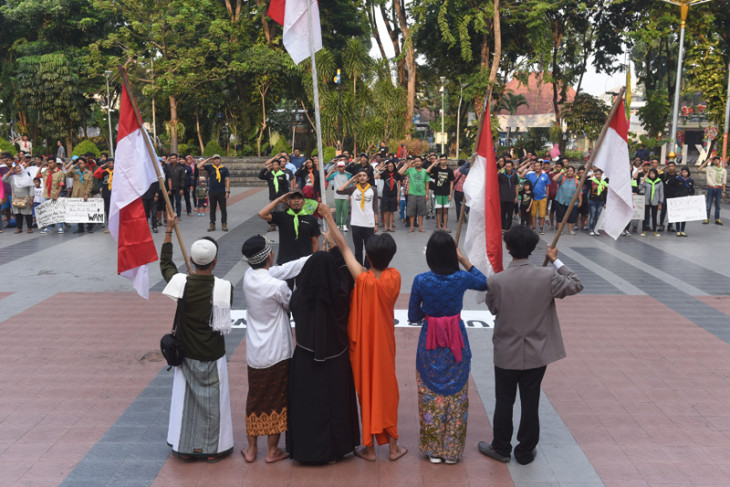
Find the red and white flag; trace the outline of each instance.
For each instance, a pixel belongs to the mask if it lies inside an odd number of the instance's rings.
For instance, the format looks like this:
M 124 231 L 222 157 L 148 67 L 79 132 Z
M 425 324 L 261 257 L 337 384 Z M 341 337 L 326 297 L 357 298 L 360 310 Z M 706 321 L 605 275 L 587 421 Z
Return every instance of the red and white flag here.
M 493 143 L 489 107 L 487 107 L 476 156 L 473 161 L 463 186 L 466 202 L 470 209 L 468 225 L 464 241 L 464 248 L 470 261 L 474 265 L 487 276 L 503 271 L 503 255 L 500 204 L 497 167 Z
M 271 19 L 283 26 L 283 44 L 291 56 L 295 64 L 299 64 L 302 60 L 309 58 L 311 54 L 310 41 L 310 33 L 313 39 L 314 54 L 322 48 L 321 28 L 318 4 L 317 0 L 271 0 L 267 14 Z M 307 1 L 310 1 L 311 25 L 311 31 L 307 10 Z
M 628 134 L 628 124 L 623 100 L 621 100 L 602 142 L 598 148 L 593 165 L 604 171 L 604 178 L 608 180 L 608 189 L 604 221 L 604 231 L 610 236 L 617 239 L 633 217 L 633 207 L 631 181 L 632 177 L 627 140 Z
M 148 298 L 149 292 L 149 281 L 147 264 L 156 261 L 158 257 L 144 210 L 141 197 L 157 179 L 153 163 L 157 164 L 156 158 L 152 161 L 144 140 L 149 137 L 145 129 L 138 124 L 131 101 L 124 87 L 121 98 L 119 123 L 109 215 L 109 231 L 118 243 L 118 273 L 132 281 L 135 289 L 141 297 Z

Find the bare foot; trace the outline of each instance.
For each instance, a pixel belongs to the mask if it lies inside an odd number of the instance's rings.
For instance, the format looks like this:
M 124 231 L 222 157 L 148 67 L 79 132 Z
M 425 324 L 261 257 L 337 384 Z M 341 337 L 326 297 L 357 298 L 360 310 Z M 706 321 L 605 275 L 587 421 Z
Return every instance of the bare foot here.
M 411 228 L 409 229 L 409 233 L 411 233 L 415 231 L 413 230 L 415 229 Z
M 419 228 L 419 232 L 424 233 L 426 232 L 422 229 L 420 228 Z
M 399 445 L 398 444 L 394 453 L 391 448 L 390 456 L 389 457 L 390 461 L 395 461 L 405 455 L 408 451 L 406 448 Z
M 266 457 L 266 463 L 273 463 L 289 458 L 289 454 L 282 450 L 277 448 L 273 453 L 269 452 Z
M 253 449 L 249 448 L 247 449 L 243 449 L 242 448 L 241 453 L 247 463 L 251 463 L 255 461 L 257 454 L 257 452 L 255 448 Z
M 370 448 L 363 446 L 358 448 L 354 450 L 354 455 L 359 457 L 367 461 L 374 462 L 376 461 L 376 457 L 375 453 L 374 448 Z

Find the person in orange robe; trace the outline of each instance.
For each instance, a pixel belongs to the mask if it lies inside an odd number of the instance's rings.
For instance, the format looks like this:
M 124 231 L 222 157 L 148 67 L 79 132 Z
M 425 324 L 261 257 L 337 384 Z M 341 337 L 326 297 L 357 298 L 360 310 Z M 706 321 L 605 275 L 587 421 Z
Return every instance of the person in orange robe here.
M 395 461 L 407 453 L 407 449 L 397 444 L 397 434 L 399 391 L 395 368 L 396 345 L 394 331 L 394 307 L 400 291 L 401 277 L 397 270 L 388 266 L 397 249 L 395 242 L 389 234 L 373 235 L 366 241 L 366 256 L 372 267 L 368 271 L 356 260 L 334 221 L 330 207 L 321 203 L 318 210 L 330 228 L 325 238 L 339 248 L 355 281 L 355 285 L 351 297 L 348 333 L 350 344 L 349 351 L 355 384 L 361 408 L 363 446 L 355 450 L 355 455 L 370 461 L 376 460 L 373 436 L 379 445 L 389 443 L 389 460 Z

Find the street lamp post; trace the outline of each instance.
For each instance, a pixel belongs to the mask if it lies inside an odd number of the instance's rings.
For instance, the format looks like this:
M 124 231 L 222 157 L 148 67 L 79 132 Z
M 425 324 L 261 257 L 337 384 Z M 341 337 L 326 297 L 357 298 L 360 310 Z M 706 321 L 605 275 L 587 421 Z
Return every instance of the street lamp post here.
M 444 76 L 440 76 L 441 86 L 440 90 L 441 92 L 441 99 L 442 103 L 441 112 L 441 154 L 445 154 L 444 144 L 445 146 L 445 119 L 444 121 L 445 113 L 445 105 L 444 96 L 445 88 L 444 84 L 446 79 Z
M 110 89 L 109 86 L 109 77 L 111 76 L 112 72 L 106 69 L 105 74 L 106 79 L 107 103 L 107 114 L 109 134 L 110 152 L 112 158 L 114 158 L 114 137 L 112 132 L 111 111 Z
M 698 5 L 712 0 L 663 0 L 665 2 L 680 6 L 680 14 L 681 18 L 679 48 L 678 60 L 675 89 L 672 123 L 670 138 L 670 152 L 676 153 L 676 135 L 678 119 L 679 102 L 682 74 L 683 59 L 684 53 L 684 41 L 686 21 L 690 5 Z

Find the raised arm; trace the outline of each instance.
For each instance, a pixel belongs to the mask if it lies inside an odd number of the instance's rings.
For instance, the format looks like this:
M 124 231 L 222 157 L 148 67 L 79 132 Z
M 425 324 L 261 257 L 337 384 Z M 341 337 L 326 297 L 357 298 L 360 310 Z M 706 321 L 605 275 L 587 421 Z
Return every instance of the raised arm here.
M 365 271 L 361 264 L 356 260 L 351 250 L 348 246 L 341 232 L 339 231 L 332 215 L 331 209 L 326 204 L 319 204 L 318 211 L 320 215 L 327 223 L 329 230 L 329 235 L 339 249 L 353 278 L 356 279 L 358 275 Z
M 197 163 L 196 166 L 200 171 L 206 163 L 212 159 L 213 158 L 208 158 L 203 160 L 202 160 Z
M 263 219 L 270 223 L 272 221 L 272 217 L 271 212 L 275 209 L 276 205 L 286 200 L 293 193 L 291 192 L 285 194 L 280 196 L 268 204 L 262 209 L 258 212 L 258 216 Z

